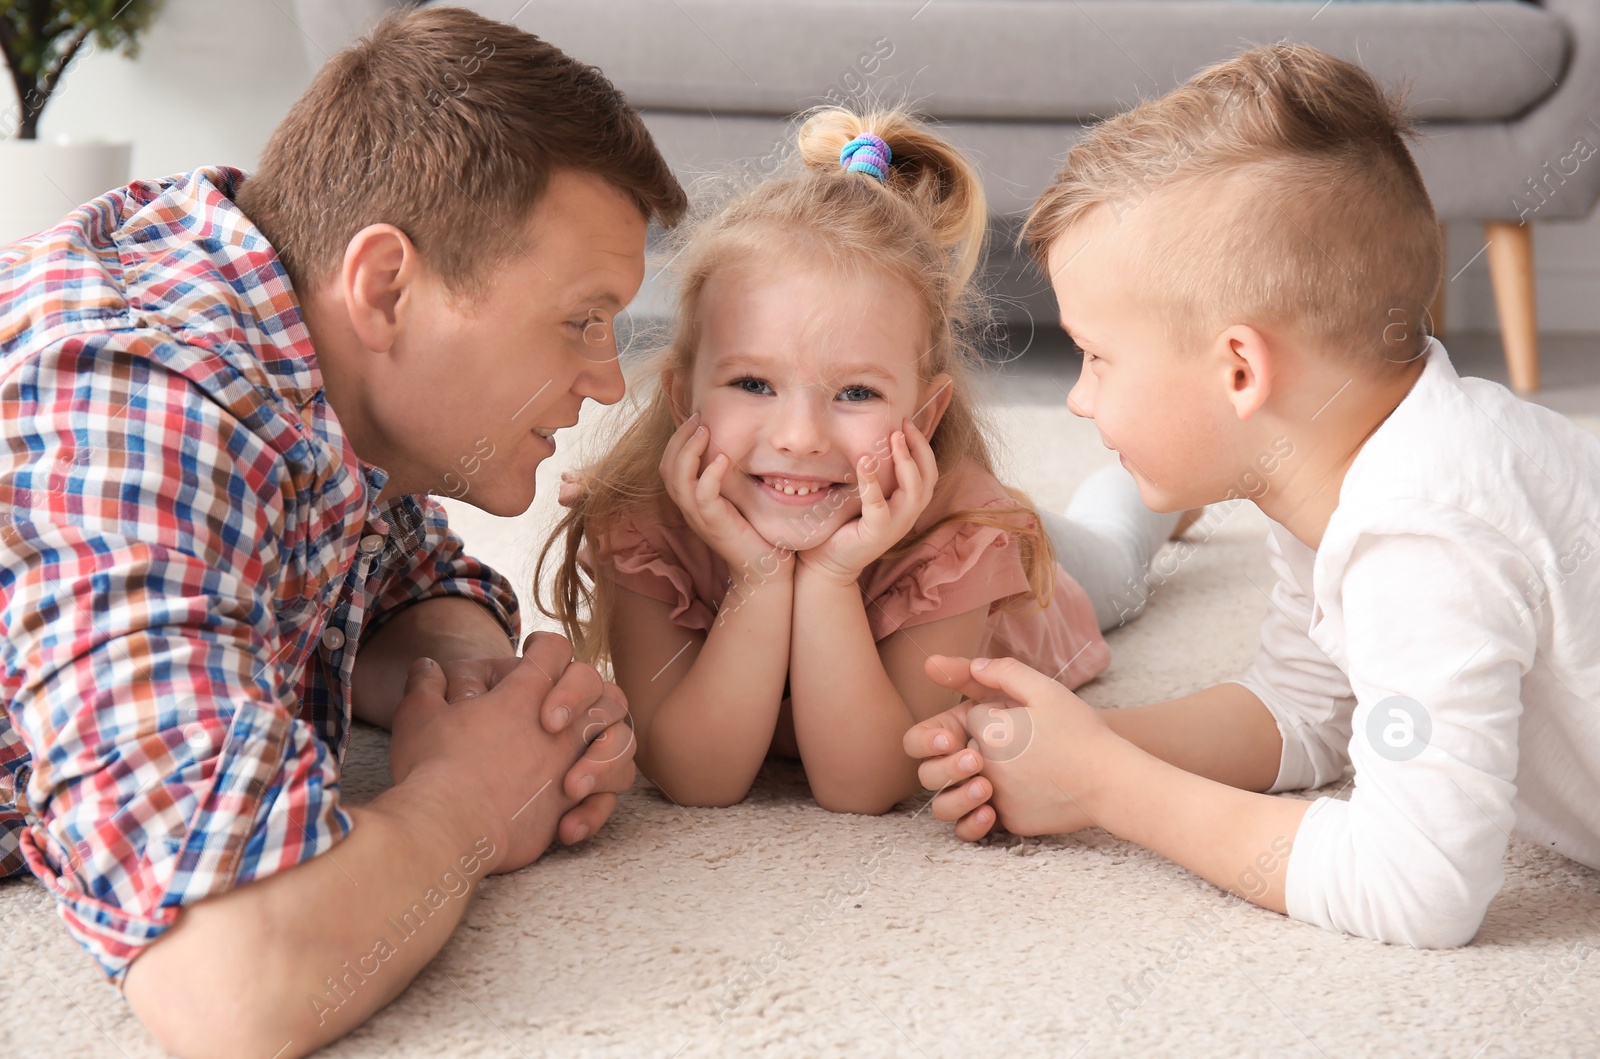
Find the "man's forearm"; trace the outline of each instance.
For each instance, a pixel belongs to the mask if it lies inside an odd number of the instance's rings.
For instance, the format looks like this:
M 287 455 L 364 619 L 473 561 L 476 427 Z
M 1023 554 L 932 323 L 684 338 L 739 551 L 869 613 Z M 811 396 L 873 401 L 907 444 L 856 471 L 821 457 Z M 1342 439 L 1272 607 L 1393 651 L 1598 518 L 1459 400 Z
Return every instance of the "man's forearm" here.
M 350 1031 L 399 994 L 448 939 L 460 921 L 480 879 L 491 872 L 501 854 L 489 827 L 453 797 L 446 773 L 416 774 L 364 807 L 350 810 L 356 826 L 338 846 L 300 865 L 186 908 L 176 924 L 132 964 L 123 990 L 135 1013 L 163 1046 L 181 1056 L 222 1055 L 300 1056 Z
M 385 624 L 370 640 L 362 638 L 352 676 L 352 710 L 358 718 L 387 729 L 405 687 L 408 669 L 416 658 L 426 656 L 442 663 L 455 660 L 514 656 L 517 652 L 500 623 L 484 606 L 464 596 L 445 596 L 408 605 Z
M 1101 713 L 1108 726 L 1120 736 L 1149 753 L 1188 772 L 1244 790 L 1265 792 L 1278 777 L 1283 743 L 1274 717 L 1255 695 L 1242 685 L 1230 683 L 1218 685 L 1179 699 L 1139 707 L 1106 710 Z

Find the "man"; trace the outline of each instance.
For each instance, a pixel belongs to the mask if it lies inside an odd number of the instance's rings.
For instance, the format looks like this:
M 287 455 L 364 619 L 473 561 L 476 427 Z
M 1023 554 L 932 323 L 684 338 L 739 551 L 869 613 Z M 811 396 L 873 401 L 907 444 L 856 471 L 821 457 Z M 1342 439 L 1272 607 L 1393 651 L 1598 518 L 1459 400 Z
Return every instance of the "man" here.
M 396 15 L 328 63 L 271 138 L 255 175 L 219 166 L 109 192 L 48 231 L 0 251 L 0 534 L 4 717 L 0 719 L 0 875 L 31 871 L 56 897 L 63 920 L 163 1046 L 181 1055 L 301 1055 L 355 1027 L 399 993 L 448 939 L 468 902 L 438 895 L 534 861 L 553 839 L 580 842 L 603 823 L 634 776 L 624 700 L 554 634 L 530 636 L 519 661 L 517 599 L 506 580 L 466 555 L 431 492 L 446 492 L 500 516 L 522 513 L 533 499 L 535 469 L 587 398 L 610 404 L 624 391 L 609 322 L 641 286 L 647 221 L 677 222 L 685 197 L 636 114 L 600 73 L 516 28 L 452 8 Z M 353 716 L 391 728 L 392 788 L 360 809 L 340 805 L 337 783 Z

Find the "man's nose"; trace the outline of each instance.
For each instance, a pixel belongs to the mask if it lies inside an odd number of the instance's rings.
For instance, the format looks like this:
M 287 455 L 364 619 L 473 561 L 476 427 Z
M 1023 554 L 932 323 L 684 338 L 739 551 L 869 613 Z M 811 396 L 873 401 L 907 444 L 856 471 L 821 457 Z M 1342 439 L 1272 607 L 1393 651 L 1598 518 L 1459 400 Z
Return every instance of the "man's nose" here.
M 625 383 L 619 360 L 613 348 L 611 357 L 596 356 L 586 359 L 573 390 L 583 397 L 588 397 L 604 405 L 614 404 L 625 395 Z

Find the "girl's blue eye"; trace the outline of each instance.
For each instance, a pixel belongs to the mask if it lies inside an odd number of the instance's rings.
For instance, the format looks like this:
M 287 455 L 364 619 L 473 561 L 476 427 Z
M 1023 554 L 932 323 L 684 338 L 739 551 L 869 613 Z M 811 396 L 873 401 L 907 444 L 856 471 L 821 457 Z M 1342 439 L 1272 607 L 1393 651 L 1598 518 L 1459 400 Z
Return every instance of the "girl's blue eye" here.
M 750 394 L 763 395 L 772 393 L 771 387 L 763 380 L 751 377 L 740 377 L 729 384 Z
M 878 392 L 868 387 L 856 385 L 858 386 L 849 386 L 840 391 L 839 399 L 852 403 L 870 400 L 881 396 Z

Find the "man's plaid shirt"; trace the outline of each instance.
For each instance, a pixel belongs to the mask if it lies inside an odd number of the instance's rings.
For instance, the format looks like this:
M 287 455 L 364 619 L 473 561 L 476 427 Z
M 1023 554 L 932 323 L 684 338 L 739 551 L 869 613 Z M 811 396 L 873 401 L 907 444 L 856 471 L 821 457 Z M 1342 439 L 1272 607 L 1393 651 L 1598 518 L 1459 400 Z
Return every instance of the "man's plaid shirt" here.
M 387 474 L 359 460 L 329 406 L 296 295 L 273 248 L 231 201 L 244 173 L 220 166 L 112 191 L 77 210 L 55 227 L 0 251 L 0 704 L 0 876 L 31 872 L 51 891 L 71 932 L 117 984 L 134 956 L 172 924 L 182 906 L 293 866 L 334 846 L 353 825 L 339 803 L 338 774 L 350 733 L 350 682 L 358 643 L 409 603 L 450 594 L 479 600 L 518 641 L 517 601 L 509 582 L 465 554 L 438 501 L 407 495 L 376 505 Z

